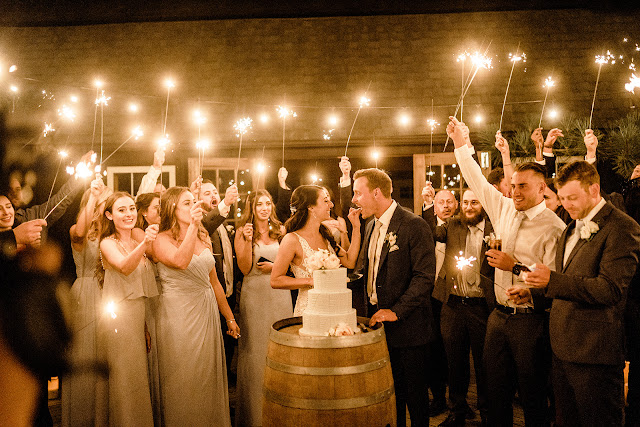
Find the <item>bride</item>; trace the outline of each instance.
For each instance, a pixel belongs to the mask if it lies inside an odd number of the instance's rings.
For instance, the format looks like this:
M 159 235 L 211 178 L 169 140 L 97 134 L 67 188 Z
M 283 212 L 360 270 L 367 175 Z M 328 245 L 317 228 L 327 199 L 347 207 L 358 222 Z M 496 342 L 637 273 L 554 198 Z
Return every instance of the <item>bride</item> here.
M 307 291 L 313 287 L 312 272 L 306 261 L 315 251 L 326 250 L 337 255 L 344 267 L 354 268 L 360 248 L 360 210 L 351 208 L 348 217 L 353 227 L 352 242 L 347 252 L 336 243 L 331 233 L 323 221 L 331 220 L 330 212 L 333 205 L 326 190 L 316 185 L 304 185 L 295 189 L 292 195 L 291 204 L 292 215 L 285 224 L 286 234 L 281 243 L 271 274 L 271 287 L 278 289 L 300 289 L 294 311 L 294 316 L 301 316 L 307 304 Z M 286 275 L 290 266 L 295 278 Z

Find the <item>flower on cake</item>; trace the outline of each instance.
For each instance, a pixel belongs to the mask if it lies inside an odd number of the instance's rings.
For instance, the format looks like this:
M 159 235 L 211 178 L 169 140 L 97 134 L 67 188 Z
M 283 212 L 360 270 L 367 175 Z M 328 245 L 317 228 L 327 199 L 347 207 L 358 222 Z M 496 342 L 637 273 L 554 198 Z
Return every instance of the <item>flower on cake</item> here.
M 329 330 L 328 335 L 331 336 L 345 336 L 354 335 L 355 333 L 350 326 L 345 323 L 339 323 L 339 324 Z M 360 332 L 359 329 L 358 332 Z
M 397 236 L 395 232 L 388 232 L 385 237 L 385 243 L 386 241 L 389 245 L 389 252 L 393 252 L 394 251 L 399 250 L 399 248 L 396 244 Z
M 329 252 L 328 250 L 321 249 L 314 252 L 312 256 L 305 258 L 304 262 L 310 271 L 324 269 L 336 269 L 340 267 L 340 261 L 338 257 L 334 254 Z

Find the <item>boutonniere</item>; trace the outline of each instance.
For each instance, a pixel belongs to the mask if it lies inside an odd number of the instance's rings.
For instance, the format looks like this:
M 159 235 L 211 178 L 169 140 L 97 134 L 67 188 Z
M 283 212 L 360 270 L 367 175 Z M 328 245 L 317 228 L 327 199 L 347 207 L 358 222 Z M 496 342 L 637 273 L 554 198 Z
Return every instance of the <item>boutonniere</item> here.
M 586 240 L 586 241 L 590 241 L 593 237 L 599 230 L 599 228 L 598 224 L 592 221 L 586 221 L 580 231 L 580 238 Z
M 396 244 L 397 236 L 395 232 L 388 232 L 385 237 L 385 243 L 386 241 L 389 245 L 389 252 L 393 252 L 394 251 L 399 250 L 399 248 Z
M 235 232 L 234 226 L 230 224 L 226 224 L 225 227 L 229 234 L 234 234 Z

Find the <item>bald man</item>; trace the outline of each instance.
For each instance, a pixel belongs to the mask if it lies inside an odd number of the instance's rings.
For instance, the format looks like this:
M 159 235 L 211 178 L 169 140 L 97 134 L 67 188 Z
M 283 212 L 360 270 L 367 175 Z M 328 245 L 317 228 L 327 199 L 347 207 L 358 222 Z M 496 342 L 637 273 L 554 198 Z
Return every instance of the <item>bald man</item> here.
M 433 401 L 430 407 L 430 414 L 433 418 L 447 410 L 446 397 L 446 386 L 448 375 L 448 367 L 444 344 L 440 328 L 441 311 L 443 302 L 442 298 L 435 298 L 432 294 L 431 299 L 435 341 L 430 345 L 428 362 L 429 370 L 429 386 L 433 395 Z M 448 190 L 441 190 L 436 193 L 429 181 L 422 192 L 424 202 L 422 216 L 429 225 L 433 234 L 438 226 L 442 225 L 458 211 L 458 202 L 452 192 Z M 435 242 L 436 270 L 436 279 L 444 263 L 446 244 L 442 242 Z

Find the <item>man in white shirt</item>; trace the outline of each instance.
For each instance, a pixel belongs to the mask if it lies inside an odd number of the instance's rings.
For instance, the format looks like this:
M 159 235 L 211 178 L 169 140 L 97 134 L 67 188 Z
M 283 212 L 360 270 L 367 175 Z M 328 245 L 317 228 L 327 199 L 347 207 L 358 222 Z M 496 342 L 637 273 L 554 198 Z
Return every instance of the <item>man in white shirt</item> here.
M 556 183 L 561 202 L 573 220 L 559 239 L 555 273 L 546 265 L 537 263 L 533 272 L 525 274 L 526 284 L 538 288 L 520 291 L 523 298 L 542 289 L 546 296 L 553 299 L 550 317 L 550 336 L 553 355 L 553 387 L 561 425 L 623 425 L 623 372 L 625 357 L 623 316 L 629 283 L 636 270 L 640 251 L 640 225 L 601 197 L 598 172 L 588 162 L 578 161 L 567 165 L 558 172 Z
M 472 150 L 467 127 L 452 117 L 446 130 L 455 143 L 455 155 L 464 179 L 479 199 L 490 219 L 496 232 L 502 239 L 502 250 L 493 249 L 486 252 L 489 264 L 495 268 L 495 285 L 496 307 L 490 315 L 488 321 L 484 352 L 489 404 L 488 423 L 494 426 L 513 425 L 512 395 L 515 373 L 527 425 L 548 425 L 547 414 L 546 387 L 549 367 L 547 337 L 545 325 L 546 314 L 544 301 L 518 300 L 517 290 L 525 285 L 519 274 L 529 265 L 542 263 L 554 268 L 557 242 L 566 225 L 544 204 L 545 172 L 544 167 L 535 163 L 528 163 L 518 166 L 512 178 L 512 198 L 506 197 L 487 181 L 478 165 L 471 156 Z

